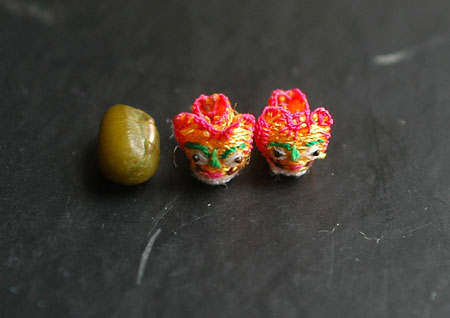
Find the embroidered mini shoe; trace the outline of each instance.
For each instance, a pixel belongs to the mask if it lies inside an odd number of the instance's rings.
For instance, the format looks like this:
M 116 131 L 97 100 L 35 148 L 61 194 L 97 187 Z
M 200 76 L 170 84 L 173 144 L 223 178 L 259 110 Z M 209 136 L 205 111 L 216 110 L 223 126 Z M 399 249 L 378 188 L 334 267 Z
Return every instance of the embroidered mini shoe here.
M 278 90 L 273 91 L 263 112 L 257 121 L 255 131 L 255 140 L 258 148 L 267 160 L 272 172 L 276 174 L 299 177 L 306 173 L 316 159 L 324 159 L 326 156 L 326 152 L 331 134 L 331 127 L 333 120 L 329 112 L 321 106 L 310 113 L 309 105 L 305 94 L 299 89 L 286 90 L 288 91 Z
M 195 100 L 192 106 L 192 113 L 181 113 L 175 116 L 173 122 L 175 135 L 179 146 L 183 149 L 190 161 L 193 174 L 200 180 L 208 184 L 215 185 L 224 184 L 237 175 L 240 170 L 248 164 L 252 148 L 255 117 L 250 114 L 240 114 L 232 108 L 228 98 L 222 94 L 214 94 L 209 96 L 201 95 Z

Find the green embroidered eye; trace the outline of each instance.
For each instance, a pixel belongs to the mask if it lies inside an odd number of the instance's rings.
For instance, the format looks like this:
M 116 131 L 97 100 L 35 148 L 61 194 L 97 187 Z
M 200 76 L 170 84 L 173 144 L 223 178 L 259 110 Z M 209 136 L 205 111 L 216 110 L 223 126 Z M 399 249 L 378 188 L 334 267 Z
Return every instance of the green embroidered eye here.
M 306 144 L 305 146 L 308 147 L 315 145 L 319 143 L 324 143 L 325 141 L 321 139 L 316 140 L 318 141 L 312 141 Z
M 266 145 L 269 147 L 280 147 L 285 148 L 289 150 L 291 149 L 291 145 L 286 143 L 272 142 Z
M 236 147 L 232 147 L 232 148 L 226 150 L 221 156 L 222 159 L 226 159 L 229 155 L 235 152 L 236 152 L 237 149 L 245 149 L 246 147 L 246 145 L 244 143 Z
M 190 142 L 186 142 L 188 143 L 185 143 L 184 147 L 190 149 L 195 149 L 200 150 L 204 153 L 207 158 L 208 156 L 209 158 L 210 154 L 208 150 L 208 147 L 202 145 L 198 143 Z
M 197 164 L 202 165 L 209 163 L 210 166 L 220 169 L 222 166 L 219 160 L 218 151 L 219 150 L 215 149 L 211 152 L 210 152 L 208 147 L 194 142 L 186 142 L 183 147 L 194 150 L 199 150 L 193 153 L 191 159 L 192 157 L 193 162 Z M 225 159 L 235 152 L 239 149 L 244 149 L 248 146 L 244 143 L 226 150 L 220 157 L 221 159 Z M 232 158 L 232 161 L 237 164 L 241 163 L 243 160 L 242 155 L 236 154 L 235 158 Z

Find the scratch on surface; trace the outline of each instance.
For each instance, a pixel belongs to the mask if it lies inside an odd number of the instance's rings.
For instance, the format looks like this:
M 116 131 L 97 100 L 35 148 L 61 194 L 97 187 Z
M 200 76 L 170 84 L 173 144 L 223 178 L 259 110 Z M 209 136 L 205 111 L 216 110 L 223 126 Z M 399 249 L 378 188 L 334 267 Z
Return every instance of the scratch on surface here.
M 24 16 L 28 15 L 29 16 L 37 19 L 43 22 L 48 25 L 53 24 L 54 20 L 54 16 L 50 10 L 37 5 L 38 4 L 9 0 L 2 0 L 0 3 L 13 14 L 17 16 Z
M 431 221 L 430 223 L 424 224 L 421 225 L 411 229 L 404 232 L 402 233 L 405 234 L 410 234 L 416 231 L 428 226 L 432 224 Z
M 332 230 L 319 230 L 318 233 L 334 233 L 336 229 L 336 227 L 333 227 Z
M 388 305 L 390 297 L 389 296 L 389 288 L 388 284 L 389 280 L 389 275 L 387 259 L 385 258 L 383 258 L 384 263 L 383 272 L 383 290 L 384 288 L 383 297 L 383 304 L 385 315 L 388 311 Z
M 431 196 L 433 197 L 433 199 L 445 205 L 449 204 L 448 203 L 442 199 L 435 195 Z
M 206 217 L 212 214 L 214 214 L 217 212 L 212 212 L 205 214 L 197 217 L 190 221 L 186 223 L 182 224 L 178 227 L 173 230 L 177 230 L 185 227 L 193 223 L 197 222 L 197 221 Z
M 66 217 L 69 218 L 70 216 L 69 205 L 71 197 L 70 195 L 69 195 L 66 202 L 65 209 L 66 213 Z
M 181 148 L 177 145 L 176 145 L 173 150 L 173 164 L 176 169 L 178 167 L 176 161 L 176 152 L 178 148 Z
M 334 225 L 333 228 L 330 230 L 322 229 L 324 230 L 319 230 L 318 233 L 334 233 L 336 231 L 337 227 L 341 226 L 340 225 L 338 222 L 335 227 Z
M 9 289 L 11 292 L 17 295 L 19 294 L 18 289 L 17 287 L 11 286 Z
M 427 318 L 429 318 L 431 314 L 431 308 L 432 302 L 436 299 L 437 293 L 436 291 L 431 291 L 428 302 L 426 304 L 424 314 L 423 316 Z
M 398 63 L 407 59 L 413 56 L 415 52 L 411 49 L 405 49 L 407 50 L 402 50 L 387 54 L 375 56 L 373 60 L 375 64 L 382 66 L 390 65 Z
M 360 231 L 359 232 L 364 238 L 365 239 L 371 241 L 373 240 L 377 243 L 375 244 L 379 244 L 380 240 L 384 237 L 383 236 L 379 237 L 380 238 L 372 237 L 368 237 L 364 232 Z
M 430 300 L 433 301 L 436 299 L 437 293 L 436 291 L 432 291 L 430 294 Z
M 152 250 L 152 248 L 157 238 L 161 232 L 161 228 L 158 228 L 156 232 L 152 235 L 143 252 L 141 258 L 138 270 L 136 284 L 139 285 L 141 284 L 142 280 L 145 270 L 146 264 L 148 260 L 148 258 Z
M 168 118 L 166 118 L 166 123 L 170 125 L 171 131 L 171 136 L 170 134 L 169 139 L 171 139 L 171 141 L 174 137 L 174 128 L 172 119 Z
M 160 210 L 160 211 L 155 218 L 152 223 L 149 230 L 148 235 L 150 235 L 154 230 L 157 226 L 158 224 L 165 215 L 173 208 L 173 204 L 178 198 L 181 194 L 181 191 L 174 196 L 172 198 L 165 206 L 164 208 Z
M 334 273 L 335 245 L 335 234 L 334 234 L 336 230 L 339 225 L 339 223 L 338 223 L 330 230 L 319 230 L 318 233 L 327 233 L 331 235 L 330 259 L 330 267 L 329 267 L 327 283 L 327 288 L 330 289 L 332 284 L 332 281 Z
M 333 228 L 332 232 L 329 233 L 331 233 L 331 237 L 330 260 L 330 266 L 328 274 L 328 277 L 327 286 L 329 290 L 331 288 L 332 280 L 334 273 L 334 267 L 335 249 L 335 237 L 334 233 L 336 228 Z
M 387 66 L 399 63 L 404 61 L 413 57 L 418 53 L 426 49 L 429 49 L 437 47 L 446 43 L 450 40 L 448 37 L 439 36 L 432 39 L 426 42 L 420 44 L 414 47 L 404 49 L 385 54 L 377 55 L 373 58 L 374 65 L 383 66 Z

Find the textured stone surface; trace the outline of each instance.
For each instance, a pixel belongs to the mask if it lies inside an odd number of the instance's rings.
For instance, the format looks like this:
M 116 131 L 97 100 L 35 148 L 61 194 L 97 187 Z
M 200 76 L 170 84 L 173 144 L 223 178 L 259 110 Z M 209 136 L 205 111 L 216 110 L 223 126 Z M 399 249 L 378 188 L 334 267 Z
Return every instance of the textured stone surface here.
M 446 317 L 450 309 L 449 139 L 450 101 L 450 3 L 446 1 L 238 1 L 47 1 L 1 0 L 0 5 L 0 86 L 2 99 L 0 113 L 0 317 L 438 317 Z M 310 173 L 298 179 L 272 177 L 262 156 L 254 149 L 250 165 L 226 187 L 209 187 L 191 177 L 183 153 L 177 152 L 178 169 L 172 163 L 171 125 L 166 121 L 189 107 L 198 95 L 223 91 L 241 111 L 259 115 L 273 89 L 300 87 L 308 96 L 311 106 L 327 105 L 335 120 L 327 159 L 316 163 Z M 111 104 L 125 103 L 143 109 L 155 118 L 161 137 L 161 166 L 149 183 L 136 187 L 124 187 L 107 182 L 99 173 L 95 155 L 96 136 L 102 114 Z M 155 241 L 137 285 L 141 257 L 153 234 Z

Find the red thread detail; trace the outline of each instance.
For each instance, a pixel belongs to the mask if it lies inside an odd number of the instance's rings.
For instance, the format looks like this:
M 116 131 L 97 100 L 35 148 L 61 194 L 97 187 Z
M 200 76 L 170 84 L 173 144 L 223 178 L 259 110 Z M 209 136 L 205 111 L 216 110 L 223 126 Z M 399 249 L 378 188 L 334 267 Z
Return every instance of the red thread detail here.
M 331 136 L 331 126 L 333 123 L 333 119 L 329 112 L 323 107 L 319 107 L 310 114 L 309 104 L 305 94 L 299 88 L 284 91 L 279 89 L 273 91 L 267 105 L 257 120 L 255 130 L 255 141 L 258 148 L 266 157 L 268 157 L 266 144 L 271 140 L 276 140 L 283 135 L 283 138 L 289 138 L 291 143 L 300 142 L 304 139 L 311 138 L 311 127 L 322 127 L 319 132 L 323 137 L 325 149 L 328 145 L 328 140 Z
M 191 129 L 197 133 L 201 131 L 207 131 L 210 135 L 204 139 L 217 138 L 215 139 L 224 138 L 228 140 L 232 139 L 234 135 L 234 130 L 242 126 L 246 127 L 251 132 L 246 142 L 250 143 L 250 151 L 252 147 L 254 127 L 255 127 L 255 117 L 251 114 L 240 114 L 233 110 L 228 97 L 222 94 L 215 94 L 211 95 L 200 95 L 194 102 L 192 106 L 192 113 L 180 113 L 173 118 L 175 137 L 182 148 L 186 137 L 181 131 Z

